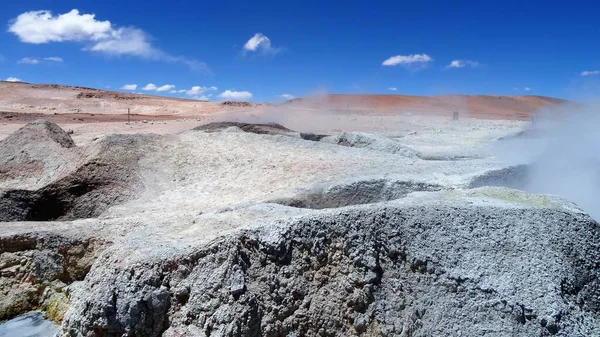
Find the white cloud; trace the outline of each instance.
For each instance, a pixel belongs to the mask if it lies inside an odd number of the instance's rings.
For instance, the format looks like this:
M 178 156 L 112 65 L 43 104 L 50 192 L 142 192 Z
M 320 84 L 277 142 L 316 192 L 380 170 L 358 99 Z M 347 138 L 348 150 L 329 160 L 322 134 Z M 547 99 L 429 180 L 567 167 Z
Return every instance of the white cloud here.
M 285 99 L 286 100 L 291 100 L 297 97 L 293 96 L 295 95 L 287 94 L 283 94 L 278 97 Z
M 273 47 L 269 38 L 261 33 L 257 33 L 248 40 L 245 44 L 243 48 L 246 51 L 255 52 L 260 50 L 264 53 L 270 54 L 274 54 L 280 51 L 281 49 Z
M 246 91 L 235 91 L 227 90 L 218 95 L 219 99 L 220 98 L 228 100 L 242 101 L 251 99 L 253 95 L 250 92 Z
M 157 87 L 155 84 L 151 83 L 147 84 L 144 88 L 143 86 L 142 90 L 149 91 L 154 91 L 158 88 Z
M 158 59 L 164 56 L 162 53 L 151 46 L 148 35 L 140 29 L 127 27 L 128 28 L 121 28 L 111 31 L 109 38 L 101 40 L 88 49 L 92 51 L 101 52 L 112 55 L 133 55 L 148 58 L 153 58 Z
M 525 86 L 524 91 L 531 91 L 531 88 L 530 87 L 526 87 Z
M 465 67 L 465 65 L 463 61 L 459 60 L 455 60 L 451 61 L 450 65 L 447 66 L 447 68 L 461 68 Z
M 210 100 L 210 96 L 213 96 L 211 95 L 207 95 L 209 96 L 204 95 L 196 98 L 198 100 L 208 101 Z
M 161 86 L 157 88 L 156 89 L 157 92 L 163 92 L 173 90 L 175 87 L 175 85 L 167 84 L 162 86 Z
M 424 65 L 434 60 L 427 54 L 412 54 L 410 55 L 399 55 L 393 56 L 383 61 L 382 65 L 387 66 L 394 66 L 399 65 L 410 66 L 416 64 Z
M 214 91 L 218 90 L 218 88 L 214 86 L 208 87 L 197 86 L 193 86 L 191 89 L 187 90 L 183 90 L 188 96 L 192 96 L 192 97 L 201 95 L 206 92 L 209 91 Z M 181 89 L 180 92 L 182 92 Z
M 99 40 L 108 37 L 112 29 L 110 21 L 97 21 L 94 14 L 84 14 L 80 15 L 78 10 L 74 9 L 68 13 L 62 14 L 55 16 L 49 11 L 43 10 L 26 12 L 19 15 L 16 19 L 12 20 L 9 26 L 9 31 L 18 36 L 22 42 L 37 44 L 52 42 Z
M 100 21 L 96 19 L 94 14 L 81 14 L 76 8 L 65 14 L 54 15 L 49 11 L 45 10 L 25 12 L 9 22 L 9 31 L 18 36 L 21 41 L 25 43 L 40 44 L 54 42 L 64 42 L 71 41 L 88 43 L 84 50 L 117 56 L 124 55 L 131 55 L 154 60 L 183 64 L 194 70 L 209 71 L 205 63 L 183 57 L 176 57 L 168 54 L 152 46 L 150 36 L 142 30 L 134 27 L 116 27 L 109 21 Z
M 39 63 L 39 60 L 35 58 L 26 57 L 19 60 L 18 63 L 23 64 L 29 64 L 34 65 Z
M 391 91 L 397 91 L 397 88 L 395 87 L 389 87 L 388 90 Z
M 454 60 L 445 68 L 464 68 L 466 67 L 475 68 L 480 66 L 480 63 L 476 61 L 466 60 Z
M 600 75 L 600 70 L 594 70 L 592 71 L 583 71 L 581 74 L 581 76 L 587 76 Z
M 153 83 L 148 83 L 147 85 L 141 88 L 141 90 L 148 91 L 164 92 L 175 93 L 184 93 L 194 99 L 207 99 L 213 95 L 211 94 L 206 95 L 207 92 L 213 91 L 217 91 L 219 89 L 215 86 L 194 86 L 189 89 L 182 89 L 176 90 L 176 86 L 172 84 L 167 84 L 160 86 L 158 86 Z M 120 89 L 125 90 L 137 90 L 138 86 L 135 84 L 126 84 Z
M 4 81 L 11 82 L 22 82 L 22 80 L 18 78 L 14 77 L 10 77 L 8 78 Z
M 39 64 L 43 59 L 43 61 L 54 62 L 61 62 L 65 61 L 62 58 L 58 57 L 46 57 L 42 59 L 28 57 L 24 57 L 18 61 L 18 63 L 23 64 L 29 64 L 34 65 Z
M 124 85 L 122 85 L 124 86 L 120 88 L 123 90 L 126 90 L 133 91 L 137 90 L 137 84 L 126 84 Z

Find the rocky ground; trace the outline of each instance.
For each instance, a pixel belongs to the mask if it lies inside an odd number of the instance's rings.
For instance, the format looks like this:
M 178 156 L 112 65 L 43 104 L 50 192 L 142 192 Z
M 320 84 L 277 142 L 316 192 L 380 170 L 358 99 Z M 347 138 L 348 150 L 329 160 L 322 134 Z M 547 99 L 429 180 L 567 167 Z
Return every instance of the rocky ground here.
M 453 121 L 447 117 L 331 115 L 310 119 L 270 114 L 244 117 L 242 121 L 201 126 L 202 122 L 189 119 L 187 131 L 151 133 L 90 133 L 79 129 L 70 134 L 51 122 L 37 121 L 3 136 L 0 143 L 0 260 L 0 320 L 38 308 L 60 324 L 59 336 L 533 336 L 591 336 L 600 334 L 600 233 L 599 224 L 572 203 L 559 197 L 532 194 L 493 185 L 517 185 L 527 167 L 510 168 L 490 151 L 491 145 L 522 130 L 524 122 L 463 119 Z M 267 124 L 266 118 L 284 125 Z

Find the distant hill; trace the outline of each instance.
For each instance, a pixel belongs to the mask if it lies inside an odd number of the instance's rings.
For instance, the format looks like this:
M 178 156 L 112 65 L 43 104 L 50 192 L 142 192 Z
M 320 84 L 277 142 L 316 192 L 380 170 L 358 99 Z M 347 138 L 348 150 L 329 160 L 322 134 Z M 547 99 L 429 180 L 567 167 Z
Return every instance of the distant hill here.
M 65 86 L 53 84 L 33 84 L 18 82 L 0 82 L 0 113 L 59 115 L 76 114 L 101 115 L 124 115 L 129 111 L 141 117 L 182 118 L 190 116 L 209 115 L 232 110 L 251 110 L 265 108 L 271 106 L 258 103 L 238 102 L 213 102 L 104 90 L 74 86 Z M 457 110 L 461 116 L 491 119 L 529 119 L 531 115 L 543 107 L 551 107 L 568 102 L 562 99 L 539 96 L 464 95 L 428 96 L 419 96 L 379 94 L 330 94 L 293 99 L 282 104 L 284 106 L 305 109 L 324 109 L 338 113 L 353 112 L 364 114 L 381 114 L 406 113 L 444 115 L 450 115 Z
M 180 117 L 210 114 L 238 108 L 243 105 L 253 107 L 255 103 L 235 103 L 223 104 L 219 102 L 212 102 L 190 99 L 168 97 L 97 89 L 75 86 L 67 86 L 52 84 L 34 84 L 19 82 L 6 82 L 0 81 L 0 112 L 6 112 L 24 114 L 32 113 L 53 115 L 76 114 L 113 115 L 127 114 L 128 108 L 132 114 L 151 116 L 154 115 Z
M 540 96 L 514 96 L 492 95 L 454 95 L 432 96 L 387 95 L 373 94 L 328 94 L 328 95 L 300 98 L 288 101 L 287 105 L 295 106 L 316 107 L 332 109 L 342 112 L 346 110 L 357 110 L 369 113 L 396 113 L 400 112 L 426 114 L 450 114 L 454 111 L 458 111 L 462 115 L 484 118 L 513 119 L 527 119 L 535 112 L 544 107 L 550 107 L 566 103 L 567 101 L 556 98 Z

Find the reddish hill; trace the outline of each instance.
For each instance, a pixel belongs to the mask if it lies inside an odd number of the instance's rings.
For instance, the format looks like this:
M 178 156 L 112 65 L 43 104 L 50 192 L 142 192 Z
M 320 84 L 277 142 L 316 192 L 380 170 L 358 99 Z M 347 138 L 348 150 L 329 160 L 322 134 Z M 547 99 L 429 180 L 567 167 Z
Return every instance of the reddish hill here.
M 462 95 L 428 96 L 392 95 L 365 94 L 329 94 L 329 95 L 301 98 L 290 101 L 289 104 L 302 106 L 327 108 L 342 111 L 359 110 L 368 113 L 396 113 L 400 112 L 426 114 L 450 114 L 454 111 L 458 111 L 462 115 L 467 115 L 471 117 L 501 119 L 527 119 L 540 108 L 554 106 L 568 102 L 567 101 L 555 98 L 540 96 L 512 96 L 490 95 Z

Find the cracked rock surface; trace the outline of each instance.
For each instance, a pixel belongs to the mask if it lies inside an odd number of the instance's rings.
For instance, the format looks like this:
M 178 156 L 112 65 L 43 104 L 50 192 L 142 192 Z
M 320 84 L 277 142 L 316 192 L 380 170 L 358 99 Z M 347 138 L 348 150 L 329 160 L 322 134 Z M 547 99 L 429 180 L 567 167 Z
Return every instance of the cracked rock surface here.
M 52 145 L 43 157 L 39 140 L 27 135 L 27 128 L 40 127 L 56 131 L 55 125 L 35 124 L 18 131 L 36 169 L 16 176 L 9 164 L 16 150 L 0 150 L 0 167 L 9 173 L 0 185 L 0 236 L 1 320 L 32 310 L 46 308 L 61 325 L 58 336 L 589 336 L 600 335 L 600 226 L 570 201 L 551 196 L 535 195 L 503 187 L 492 187 L 513 176 L 513 171 L 486 151 L 488 145 L 503 135 L 516 132 L 516 124 L 462 120 L 448 127 L 454 134 L 441 134 L 437 129 L 420 128 L 417 135 L 391 138 L 383 135 L 347 134 L 314 139 L 271 125 L 267 127 L 286 132 L 254 133 L 252 126 L 197 129 L 174 135 L 108 135 L 77 146 L 63 147 L 54 135 L 42 141 Z M 48 200 L 61 200 L 64 212 L 42 219 L 26 216 L 42 209 L 55 209 Z M 12 198 L 16 190 L 31 197 Z M 476 134 L 466 132 L 476 127 Z

